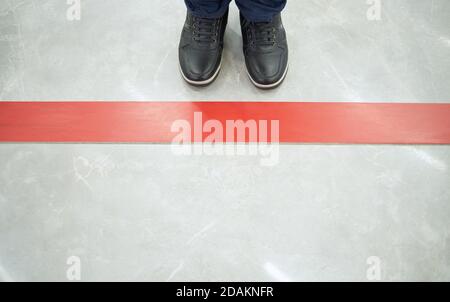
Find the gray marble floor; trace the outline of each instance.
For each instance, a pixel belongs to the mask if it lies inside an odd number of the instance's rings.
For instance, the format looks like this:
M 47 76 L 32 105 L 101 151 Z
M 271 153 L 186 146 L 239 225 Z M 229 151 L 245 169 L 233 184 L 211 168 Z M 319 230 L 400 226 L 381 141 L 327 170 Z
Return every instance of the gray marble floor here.
M 278 164 L 271 167 L 261 166 L 259 156 L 176 156 L 168 145 L 0 144 L 0 280 L 69 280 L 75 258 L 80 263 L 80 280 L 221 281 L 339 281 L 404 280 L 411 281 L 450 280 L 450 146 L 280 145 Z M 414 102 L 450 102 L 450 2 L 446 0 L 382 0 L 381 20 L 368 21 L 366 0 L 290 0 L 284 15 L 291 51 L 290 72 L 283 86 L 270 92 L 256 90 L 247 78 L 243 63 L 237 11 L 233 3 L 226 40 L 223 69 L 216 83 L 204 89 L 192 88 L 184 83 L 177 71 L 177 43 L 185 12 L 181 1 L 119 0 L 82 0 L 81 21 L 67 21 L 67 3 L 62 0 L 0 0 L 0 100 L 224 100 Z
M 178 36 L 184 20 L 185 11 L 181 0 L 161 1 L 156 5 L 151 0 L 132 0 L 126 4 L 120 0 L 101 1 L 97 0 L 82 1 L 81 20 L 70 22 L 66 19 L 67 1 L 55 0 L 0 0 L 0 71 L 0 99 L 55 99 L 212 100 L 260 100 L 275 99 L 313 101 L 448 101 L 450 69 L 450 2 L 446 0 L 423 1 L 417 0 L 382 0 L 381 20 L 368 21 L 367 16 L 368 5 L 365 0 L 334 1 L 330 0 L 290 0 L 283 19 L 288 30 L 291 50 L 290 71 L 287 81 L 279 90 L 263 92 L 253 87 L 247 78 L 243 62 L 238 16 L 234 3 L 227 32 L 223 69 L 217 82 L 205 89 L 194 89 L 180 80 L 177 63 Z

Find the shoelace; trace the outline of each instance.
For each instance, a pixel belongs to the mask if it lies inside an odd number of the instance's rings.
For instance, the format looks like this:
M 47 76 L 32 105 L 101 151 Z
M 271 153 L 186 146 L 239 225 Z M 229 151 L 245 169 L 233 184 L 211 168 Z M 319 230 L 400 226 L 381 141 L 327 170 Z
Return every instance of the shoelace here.
M 210 19 L 204 18 L 194 17 L 194 40 L 202 44 L 208 44 L 216 42 L 217 38 L 216 27 L 217 20 L 215 19 Z
M 273 46 L 275 43 L 275 30 L 271 22 L 250 22 L 249 25 L 249 30 L 252 31 L 252 28 L 255 34 L 255 36 L 253 40 L 255 45 L 260 46 Z

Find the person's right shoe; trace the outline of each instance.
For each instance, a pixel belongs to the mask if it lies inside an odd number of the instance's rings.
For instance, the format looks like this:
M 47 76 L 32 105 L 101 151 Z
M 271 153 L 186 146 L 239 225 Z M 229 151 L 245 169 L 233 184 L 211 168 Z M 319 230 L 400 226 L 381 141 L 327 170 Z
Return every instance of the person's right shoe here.
M 222 17 L 213 19 L 207 18 L 201 18 L 193 16 L 190 12 L 188 12 L 181 36 L 179 47 L 179 60 L 181 72 L 185 80 L 190 84 L 198 86 L 202 86 L 207 85 L 214 81 L 220 71 L 223 48 L 223 42 L 228 16 L 228 9 Z
M 287 73 L 288 67 L 288 48 L 285 30 L 282 23 L 281 14 L 277 14 L 270 22 L 250 22 L 241 14 L 240 19 L 242 32 L 244 56 L 249 77 L 255 86 L 265 89 L 274 88 L 282 83 Z

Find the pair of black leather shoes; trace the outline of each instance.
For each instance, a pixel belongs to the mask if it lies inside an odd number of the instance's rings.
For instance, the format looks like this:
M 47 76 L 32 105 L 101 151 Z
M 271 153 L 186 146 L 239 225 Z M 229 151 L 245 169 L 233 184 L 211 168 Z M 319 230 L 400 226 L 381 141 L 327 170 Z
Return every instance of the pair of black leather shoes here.
M 179 48 L 179 60 L 182 75 L 188 83 L 198 86 L 208 85 L 214 81 L 220 71 L 223 48 L 223 41 L 228 18 L 228 10 L 222 17 L 214 19 L 196 17 L 188 12 L 181 37 Z M 285 78 L 288 67 L 288 49 L 286 35 L 282 22 L 280 13 L 269 22 L 251 22 L 240 16 L 243 41 L 243 48 L 248 74 L 251 80 L 257 87 L 265 89 L 277 87 Z

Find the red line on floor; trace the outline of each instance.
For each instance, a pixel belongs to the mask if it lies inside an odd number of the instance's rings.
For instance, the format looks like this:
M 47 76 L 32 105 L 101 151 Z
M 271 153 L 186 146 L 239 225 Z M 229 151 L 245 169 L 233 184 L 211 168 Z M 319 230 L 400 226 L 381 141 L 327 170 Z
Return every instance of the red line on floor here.
M 283 143 L 344 143 L 367 144 L 450 144 L 450 104 L 408 103 L 340 103 L 266 102 L 0 102 L 0 142 L 43 142 L 124 143 L 170 143 L 178 133 L 172 132 L 171 127 L 176 120 L 186 120 L 194 128 L 194 112 L 202 112 L 203 124 L 208 120 L 218 120 L 225 128 L 226 120 L 261 121 L 279 120 L 279 141 Z M 203 133 L 199 136 L 192 135 L 192 141 L 202 141 L 209 133 Z M 246 137 L 237 140 L 241 142 L 255 141 Z M 229 142 L 225 134 L 222 141 Z

